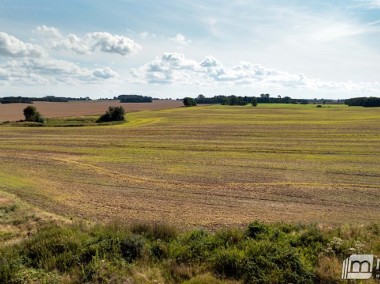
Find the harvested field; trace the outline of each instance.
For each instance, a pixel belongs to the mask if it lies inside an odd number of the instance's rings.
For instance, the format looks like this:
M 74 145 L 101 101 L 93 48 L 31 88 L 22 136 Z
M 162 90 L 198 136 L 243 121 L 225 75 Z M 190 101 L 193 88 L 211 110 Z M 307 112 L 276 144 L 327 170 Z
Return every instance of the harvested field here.
M 279 221 L 330 224 L 352 223 L 359 224 L 380 220 L 380 108 L 349 107 L 340 105 L 317 108 L 312 105 L 260 105 L 256 108 L 245 107 L 211 106 L 127 113 L 128 122 L 122 125 L 93 127 L 62 128 L 0 127 L 0 189 L 16 195 L 23 200 L 56 214 L 93 220 L 107 220 L 115 218 L 131 221 L 164 221 L 183 226 L 196 226 L 215 227 L 245 224 L 256 219 L 272 222 Z
M 95 115 L 99 115 L 105 112 L 109 106 L 123 106 L 127 112 L 146 110 L 155 110 L 173 108 L 183 106 L 182 101 L 168 100 L 155 100 L 151 103 L 121 103 L 115 100 L 116 101 L 86 101 L 62 102 L 34 102 L 33 104 L 41 114 L 48 118 L 80 116 Z M 15 121 L 24 119 L 23 110 L 29 104 L 0 104 L 0 122 L 5 121 Z

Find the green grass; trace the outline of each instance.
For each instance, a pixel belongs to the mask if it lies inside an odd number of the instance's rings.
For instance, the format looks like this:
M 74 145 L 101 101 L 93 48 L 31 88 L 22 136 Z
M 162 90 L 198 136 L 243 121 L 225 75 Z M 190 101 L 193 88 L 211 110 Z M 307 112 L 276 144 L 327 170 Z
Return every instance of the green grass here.
M 212 233 L 204 230 L 179 231 L 175 228 L 162 224 L 136 224 L 130 227 L 120 223 L 105 225 L 88 226 L 82 223 L 68 226 L 49 226 L 42 228 L 21 243 L 0 249 L 0 282 L 5 283 L 110 283 L 124 283 L 128 280 L 134 283 L 315 283 L 339 283 L 341 263 L 348 254 L 365 252 L 375 254 L 380 252 L 380 226 L 375 224 L 365 227 L 340 227 L 336 229 L 322 230 L 314 225 L 292 225 L 281 223 L 269 225 L 264 223 L 254 222 L 247 227 L 240 229 L 222 229 Z
M 54 118 L 47 118 L 45 123 L 40 123 L 24 121 L 12 122 L 5 122 L 0 125 L 14 127 L 77 127 L 94 126 L 117 125 L 123 123 L 119 121 L 107 122 L 97 123 L 98 116 L 82 116 L 80 117 L 76 117 Z

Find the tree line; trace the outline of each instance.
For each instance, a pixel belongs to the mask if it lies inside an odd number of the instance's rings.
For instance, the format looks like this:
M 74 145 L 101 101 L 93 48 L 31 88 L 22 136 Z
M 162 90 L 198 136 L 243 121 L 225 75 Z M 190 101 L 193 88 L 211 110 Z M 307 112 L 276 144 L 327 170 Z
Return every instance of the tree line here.
M 0 98 L 0 103 L 5 104 L 18 103 L 22 103 L 33 104 L 34 101 L 57 102 L 81 101 L 89 101 L 92 99 L 88 97 L 73 98 L 71 97 L 65 97 L 47 96 L 39 98 L 35 97 L 26 97 L 20 96 L 16 97 L 9 96 Z M 135 95 L 121 95 L 112 99 L 118 100 L 122 103 L 151 103 L 155 99 L 149 96 Z M 111 100 L 109 99 L 100 99 L 103 100 Z
M 153 99 L 152 97 L 139 95 L 121 95 L 116 98 L 119 99 L 121 103 L 152 103 Z
M 380 107 L 380 98 L 376 97 L 359 97 L 355 98 L 347 99 L 345 102 L 346 105 L 350 106 L 354 106 L 373 107 Z
M 231 105 L 231 106 L 235 105 L 239 105 L 243 106 L 249 104 L 255 106 L 259 103 L 271 103 L 294 104 L 298 103 L 303 104 L 308 104 L 309 102 L 308 100 L 300 99 L 293 99 L 287 96 L 285 97 L 272 97 L 268 94 L 262 94 L 258 97 L 252 96 L 241 96 L 229 95 L 231 96 L 218 95 L 211 97 L 205 97 L 202 93 L 198 97 L 192 98 L 188 97 L 184 98 L 183 102 L 185 106 L 193 106 L 199 104 L 214 104 Z
M 79 101 L 87 101 L 92 100 L 88 97 L 73 98 L 71 97 L 63 97 L 47 96 L 39 98 L 35 97 L 21 97 L 23 96 L 14 97 L 8 96 L 10 97 L 6 97 L 0 98 L 0 103 L 4 104 L 19 103 L 24 103 L 31 104 L 35 101 L 56 102 L 60 102 Z
M 211 97 L 206 97 L 201 93 L 195 100 L 197 104 L 211 104 L 234 105 L 243 105 L 252 104 L 252 102 L 259 103 L 271 103 L 294 104 L 308 104 L 310 100 L 302 99 L 293 99 L 289 96 L 281 97 L 282 96 L 275 97 L 271 97 L 270 94 L 262 94 L 258 97 L 254 96 L 241 96 L 229 95 L 231 96 L 218 95 Z

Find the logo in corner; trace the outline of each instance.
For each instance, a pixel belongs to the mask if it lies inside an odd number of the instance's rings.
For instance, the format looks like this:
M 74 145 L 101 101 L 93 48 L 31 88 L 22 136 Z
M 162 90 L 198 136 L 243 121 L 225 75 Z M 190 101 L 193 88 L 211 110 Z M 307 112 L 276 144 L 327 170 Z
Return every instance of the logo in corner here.
M 342 279 L 349 280 L 357 280 L 355 279 L 362 280 L 369 279 L 373 276 L 374 268 L 374 255 L 362 255 L 354 254 L 347 258 L 343 261 L 342 274 Z M 377 267 L 380 261 L 378 260 Z

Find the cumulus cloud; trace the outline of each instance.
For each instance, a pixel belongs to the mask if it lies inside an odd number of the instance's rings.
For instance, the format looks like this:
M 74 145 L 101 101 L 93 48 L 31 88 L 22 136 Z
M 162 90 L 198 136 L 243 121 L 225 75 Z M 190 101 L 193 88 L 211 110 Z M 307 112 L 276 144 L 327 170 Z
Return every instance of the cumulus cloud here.
M 60 38 L 60 40 L 56 41 L 53 47 L 58 50 L 65 50 L 72 51 L 79 54 L 90 54 L 96 50 L 100 50 L 101 52 L 108 53 L 118 54 L 123 56 L 130 55 L 137 53 L 142 47 L 137 43 L 133 40 L 125 36 L 111 34 L 107 32 L 95 32 L 91 33 L 87 33 L 84 37 L 81 38 L 74 34 L 69 34 L 68 36 Z
M 89 42 L 92 43 L 91 47 L 93 50 L 98 47 L 99 47 L 101 51 L 109 53 L 116 53 L 121 55 L 125 55 L 132 54 L 138 52 L 141 48 L 141 46 L 133 41 L 133 40 L 125 36 L 113 35 L 109 33 L 103 32 L 97 32 L 93 33 L 85 35 L 85 42 L 87 38 Z
M 114 78 L 119 76 L 118 73 L 117 73 L 110 68 L 106 67 L 107 68 L 99 69 L 94 70 L 92 74 L 96 77 L 98 78 L 105 79 Z
M 38 26 L 34 31 L 34 33 L 47 37 L 54 38 L 62 38 L 62 36 L 60 32 L 57 28 L 53 27 L 49 27 L 45 25 L 41 25 L 43 26 Z
M 374 91 L 378 90 L 378 83 L 374 82 L 373 83 L 363 82 L 359 83 L 345 82 L 325 82 L 318 79 L 309 78 L 303 74 L 294 74 L 266 67 L 248 62 L 242 62 L 236 65 L 227 66 L 213 56 L 209 56 L 199 62 L 195 60 L 187 59 L 182 53 L 166 53 L 151 62 L 131 71 L 132 77 L 138 82 L 145 83 L 168 84 L 176 83 L 185 85 L 198 84 L 205 86 L 226 84 L 230 86 L 236 86 L 244 84 L 259 87 L 294 88 L 301 88 L 313 90 L 324 89 L 331 89 L 351 91 Z
M 34 44 L 26 43 L 20 40 L 13 36 L 3 32 L 0 32 L 0 56 L 15 57 L 33 57 L 38 58 L 46 55 L 45 50 L 40 46 Z
M 185 46 L 191 43 L 191 40 L 189 40 L 183 35 L 179 33 L 174 37 L 169 39 L 172 41 L 176 43 L 181 46 Z
M 160 57 L 145 65 L 138 69 L 132 69 L 132 73 L 134 78 L 151 83 L 155 83 L 164 84 L 171 83 L 182 79 L 188 78 L 188 74 L 185 72 L 178 72 L 181 71 L 194 71 L 199 68 L 199 64 L 194 60 L 186 59 L 184 55 L 180 53 L 165 53 Z
M 98 32 L 86 33 L 82 38 L 74 34 L 70 34 L 65 36 L 55 27 L 49 27 L 45 25 L 36 27 L 34 31 L 35 33 L 48 39 L 49 41 L 48 45 L 54 49 L 70 51 L 80 54 L 89 54 L 97 50 L 106 53 L 118 54 L 124 56 L 135 54 L 143 48 L 132 39 L 128 37 L 120 35 L 108 33 L 109 32 Z
M 12 60 L 0 67 L 0 80 L 24 85 L 39 84 L 53 84 L 57 83 L 74 84 L 81 82 L 91 82 L 95 83 L 107 79 L 114 78 L 118 76 L 116 72 L 109 68 L 91 70 L 86 68 L 83 68 L 73 63 L 61 60 L 42 58 L 36 59 Z

